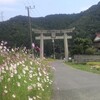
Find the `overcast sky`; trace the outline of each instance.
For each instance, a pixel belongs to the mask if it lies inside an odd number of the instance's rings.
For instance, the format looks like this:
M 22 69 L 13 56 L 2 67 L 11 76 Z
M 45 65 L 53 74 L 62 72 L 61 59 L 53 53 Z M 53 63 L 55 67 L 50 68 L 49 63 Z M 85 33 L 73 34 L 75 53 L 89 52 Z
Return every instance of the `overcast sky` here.
M 19 15 L 23 15 L 27 16 L 27 9 L 26 11 L 25 6 L 30 6 L 34 8 L 34 9 L 32 9 L 30 13 L 32 17 L 41 17 L 52 14 L 67 14 L 78 13 L 87 9 L 93 5 L 97 4 L 100 0 L 0 0 L 0 21 L 1 21 L 3 17 L 3 20 L 7 20 L 12 17 Z M 34 7 L 35 4 L 35 8 Z

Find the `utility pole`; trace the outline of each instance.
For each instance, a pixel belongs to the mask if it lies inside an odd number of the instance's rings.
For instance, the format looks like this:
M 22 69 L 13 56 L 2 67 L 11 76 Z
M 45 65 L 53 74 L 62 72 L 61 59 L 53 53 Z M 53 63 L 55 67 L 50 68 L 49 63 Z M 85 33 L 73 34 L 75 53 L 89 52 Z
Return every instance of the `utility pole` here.
M 29 27 L 29 32 L 30 36 L 31 48 L 33 57 L 34 59 L 34 53 L 32 45 L 33 40 L 32 37 L 32 33 L 31 20 L 30 13 L 30 9 L 34 9 L 30 6 L 26 6 L 26 7 L 28 14 Z

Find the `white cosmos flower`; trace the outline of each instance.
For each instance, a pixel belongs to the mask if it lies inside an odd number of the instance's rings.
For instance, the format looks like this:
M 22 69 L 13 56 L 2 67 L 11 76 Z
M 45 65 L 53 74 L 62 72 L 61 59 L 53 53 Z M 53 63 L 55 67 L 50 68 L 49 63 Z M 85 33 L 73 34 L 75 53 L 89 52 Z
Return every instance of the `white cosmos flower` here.
M 12 47 L 11 51 L 14 52 L 14 49 Z
M 44 91 L 43 87 L 42 90 L 43 91 Z
M 21 65 L 19 64 L 21 63 L 17 62 L 17 66 Z
M 7 47 L 5 46 L 2 48 L 7 49 Z
M 34 100 L 34 99 L 28 96 L 28 100 Z
M 30 62 L 31 66 L 33 63 L 31 60 Z
M 8 86 L 5 86 L 5 90 L 7 87 Z
M 17 70 L 14 70 L 14 73 L 17 74 Z
M 29 86 L 27 87 L 28 91 L 32 90 L 34 88 L 31 86 Z
M 27 83 L 26 79 L 25 81 L 24 79 L 24 83 Z
M 17 64 L 14 64 L 13 67 L 15 70 L 17 68 Z
M 44 77 L 44 82 L 47 82 L 45 78 Z
M 12 79 L 8 78 L 8 82 Z
M 37 83 L 37 86 L 40 88 L 42 88 L 42 84 L 41 83 Z
M 0 46 L 0 49 L 2 49 L 2 46 Z
M 12 73 L 11 72 L 10 77 L 13 77 L 15 75 Z
M 3 46 L 3 43 L 1 43 L 1 46 Z
M 33 70 L 30 70 L 29 73 L 33 73 Z
M 26 73 L 26 71 L 24 69 L 23 72 L 24 76 Z
M 22 63 L 23 65 L 25 61 L 23 59 Z
M 40 68 L 38 68 L 38 71 L 40 71 Z
M 39 65 L 40 65 L 42 64 L 37 61 L 36 63 Z
M 4 93 L 8 93 L 8 91 L 6 90 L 4 90 Z
M 41 97 L 37 95 L 37 98 L 40 99 Z
M 9 70 L 12 71 L 13 69 L 12 65 L 10 68 L 9 66 Z
M 44 71 L 43 72 L 46 76 L 47 73 Z
M 42 75 L 39 71 L 39 76 L 43 76 Z
M 49 87 L 48 84 L 47 87 Z
M 23 67 L 25 67 L 25 64 L 22 64 Z
M 4 67 L 1 67 L 2 70 L 4 70 Z
M 32 75 L 34 76 L 38 76 L 38 74 L 36 73 L 34 74 Z
M 6 71 L 4 70 L 2 70 L 2 73 L 6 73 Z
M 22 76 L 18 75 L 18 79 L 21 79 L 21 77 Z
M 27 65 L 24 69 L 24 70 L 28 71 L 29 70 Z
M 9 49 L 6 50 L 9 52 Z
M 49 76 L 46 76 L 47 79 L 49 79 Z
M 32 74 L 30 74 L 29 77 L 32 78 Z
M 17 86 L 20 87 L 21 86 L 19 82 L 17 82 Z
M 33 87 L 36 88 L 36 84 L 32 84 Z
M 36 97 L 33 96 L 33 100 L 36 100 Z
M 3 79 L 3 76 L 0 77 L 0 83 Z
M 5 67 L 7 71 L 9 69 L 7 65 L 6 67 Z
M 6 46 L 7 42 L 7 41 L 5 41 L 4 43 Z
M 16 95 L 14 94 L 11 96 L 14 98 L 16 98 Z
M 37 80 L 40 81 L 40 77 L 37 77 Z

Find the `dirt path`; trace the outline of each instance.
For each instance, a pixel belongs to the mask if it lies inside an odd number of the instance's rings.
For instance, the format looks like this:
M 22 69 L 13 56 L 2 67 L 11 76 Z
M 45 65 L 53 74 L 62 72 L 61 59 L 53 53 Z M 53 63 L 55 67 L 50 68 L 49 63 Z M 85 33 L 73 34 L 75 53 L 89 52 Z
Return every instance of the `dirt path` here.
M 63 61 L 56 61 L 52 63 L 52 66 L 57 70 L 54 73 L 54 77 L 53 92 L 53 96 L 52 100 L 100 100 L 100 75 L 94 74 L 87 72 L 78 70 L 70 67 L 63 63 Z

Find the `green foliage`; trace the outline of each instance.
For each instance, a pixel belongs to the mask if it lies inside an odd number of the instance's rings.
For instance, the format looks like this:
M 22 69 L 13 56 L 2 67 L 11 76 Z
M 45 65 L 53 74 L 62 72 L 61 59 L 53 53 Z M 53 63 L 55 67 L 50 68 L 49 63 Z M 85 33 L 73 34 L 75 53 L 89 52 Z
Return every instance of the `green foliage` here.
M 75 27 L 75 33 L 74 31 L 72 35 L 74 39 L 73 40 L 77 38 L 86 38 L 93 41 L 94 37 L 95 37 L 95 33 L 100 31 L 100 1 L 98 4 L 91 7 L 87 10 L 83 12 L 76 14 L 61 14 L 49 15 L 45 17 L 33 18 L 31 18 L 32 28 L 43 29 L 63 29 Z M 29 30 L 28 21 L 28 17 L 24 16 L 17 16 L 15 17 L 10 19 L 10 20 L 0 23 L 0 41 L 4 40 L 9 42 L 10 46 L 17 46 L 15 47 L 21 46 L 25 46 L 29 48 L 31 47 L 30 40 Z M 48 50 L 44 52 L 47 54 L 45 55 L 49 56 L 53 53 L 52 50 L 52 43 L 50 42 L 46 42 L 44 47 Z M 79 47 L 75 47 L 79 49 L 78 51 L 74 51 L 77 52 L 81 50 L 81 54 L 85 52 L 83 47 L 80 44 Z M 33 42 L 39 44 L 39 40 L 38 43 L 35 39 L 35 35 L 37 34 L 32 33 L 33 37 Z M 59 47 L 63 49 L 61 45 L 63 44 L 63 41 L 60 41 L 59 45 L 61 46 Z M 72 45 L 70 42 L 69 45 Z M 47 44 L 49 43 L 50 45 Z M 87 48 L 86 46 L 85 48 Z M 71 47 L 70 49 L 72 49 Z M 81 49 L 82 47 L 82 51 Z
M 0 55 L 0 65 L 4 63 L 3 62 L 5 59 L 6 58 Z
M 100 62 L 87 62 L 87 65 L 100 65 Z
M 81 70 L 90 72 L 100 74 L 100 70 L 96 69 L 97 68 L 92 68 L 92 66 L 87 64 L 78 64 L 70 62 L 65 63 L 67 64 L 74 68 Z
M 90 39 L 86 38 L 78 38 L 74 39 L 74 40 L 73 44 L 74 43 L 72 51 L 72 54 L 83 54 L 90 53 L 89 50 L 90 46 L 91 48 L 92 41 Z M 91 52 L 92 54 L 92 51 Z
M 86 54 L 91 54 L 89 55 L 94 54 L 95 54 L 96 50 L 95 48 L 91 47 L 90 47 L 86 49 Z

